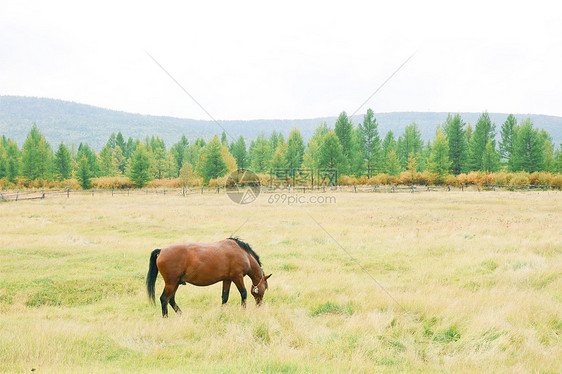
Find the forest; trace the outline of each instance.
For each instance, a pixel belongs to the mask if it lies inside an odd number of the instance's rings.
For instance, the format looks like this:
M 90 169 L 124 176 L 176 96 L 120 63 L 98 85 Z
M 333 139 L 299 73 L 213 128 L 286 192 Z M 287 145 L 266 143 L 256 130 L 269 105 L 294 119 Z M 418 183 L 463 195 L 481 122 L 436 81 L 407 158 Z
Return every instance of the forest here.
M 306 143 L 297 127 L 292 129 L 287 139 L 279 132 L 261 133 L 254 139 L 245 139 L 243 135 L 234 140 L 226 131 L 209 139 L 189 139 L 184 135 L 174 144 L 168 147 L 158 135 L 141 139 L 125 138 L 121 132 L 111 135 L 101 150 L 97 151 L 86 143 L 50 145 L 37 126 L 33 125 L 21 149 L 15 141 L 4 136 L 0 140 L 0 187 L 5 189 L 22 188 L 54 188 L 58 187 L 82 189 L 99 188 L 220 185 L 228 173 L 237 169 L 248 169 L 262 176 L 282 178 L 282 170 L 337 170 L 338 184 L 450 184 L 483 183 L 512 184 L 538 183 L 562 185 L 562 145 L 553 144 L 552 138 L 545 130 L 537 129 L 529 118 L 518 121 L 510 114 L 503 123 L 497 125 L 491 121 L 487 112 L 483 112 L 474 126 L 464 121 L 460 114 L 449 114 L 444 122 L 438 125 L 434 138 L 424 143 L 418 125 L 413 121 L 400 135 L 389 131 L 381 135 L 373 111 L 369 109 L 359 124 L 353 124 L 346 112 L 341 112 L 333 129 L 322 123 L 318 125 L 312 137 Z

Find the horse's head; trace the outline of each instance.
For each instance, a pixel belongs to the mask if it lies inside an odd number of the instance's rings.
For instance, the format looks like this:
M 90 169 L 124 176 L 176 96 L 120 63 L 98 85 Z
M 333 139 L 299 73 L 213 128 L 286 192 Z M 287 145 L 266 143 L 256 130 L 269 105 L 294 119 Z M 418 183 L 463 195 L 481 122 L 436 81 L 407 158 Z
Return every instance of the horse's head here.
M 267 279 L 273 274 L 270 274 L 266 276 L 264 275 L 260 281 L 257 285 L 252 285 L 251 289 L 251 293 L 254 297 L 256 301 L 256 305 L 260 306 L 266 289 L 268 288 Z

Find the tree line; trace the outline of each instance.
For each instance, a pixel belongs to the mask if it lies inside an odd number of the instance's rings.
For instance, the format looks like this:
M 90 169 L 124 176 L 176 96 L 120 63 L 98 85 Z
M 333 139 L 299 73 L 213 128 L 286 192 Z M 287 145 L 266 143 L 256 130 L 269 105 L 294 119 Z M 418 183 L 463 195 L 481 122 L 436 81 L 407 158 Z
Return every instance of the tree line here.
M 124 138 L 121 132 L 111 135 L 101 150 L 97 152 L 86 143 L 67 145 L 61 142 L 54 151 L 36 125 L 32 127 L 21 149 L 17 146 L 16 142 L 3 136 L 0 140 L 0 180 L 4 187 L 23 181 L 52 180 L 62 181 L 75 178 L 84 190 L 90 188 L 92 178 L 127 176 L 136 187 L 143 187 L 149 180 L 181 178 L 187 180 L 199 178 L 204 185 L 239 168 L 265 174 L 280 170 L 304 168 L 315 169 L 336 169 L 341 176 L 370 177 L 382 174 L 395 176 L 405 171 L 431 173 L 440 181 L 449 176 L 473 171 L 490 172 L 562 172 L 562 144 L 556 149 L 548 132 L 535 128 L 529 118 L 519 121 L 511 114 L 500 126 L 499 133 L 486 112 L 482 113 L 474 126 L 464 121 L 459 114 L 449 114 L 444 122 L 438 126 L 435 137 L 424 143 L 417 125 L 414 121 L 397 137 L 391 130 L 381 137 L 373 111 L 369 109 L 361 122 L 355 125 L 345 111 L 340 114 L 333 129 L 322 122 L 306 144 L 297 127 L 292 129 L 287 139 L 275 130 L 267 135 L 263 132 L 248 144 L 243 135 L 231 140 L 225 132 L 208 140 L 201 138 L 190 140 L 184 135 L 178 142 L 167 148 L 163 140 L 156 136 L 141 139 Z

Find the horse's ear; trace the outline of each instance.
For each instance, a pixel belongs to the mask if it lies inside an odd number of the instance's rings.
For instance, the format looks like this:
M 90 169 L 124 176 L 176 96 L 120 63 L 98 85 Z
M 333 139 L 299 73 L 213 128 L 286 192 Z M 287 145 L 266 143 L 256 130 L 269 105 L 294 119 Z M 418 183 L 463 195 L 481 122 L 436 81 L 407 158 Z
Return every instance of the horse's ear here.
M 271 277 L 272 274 L 270 274 L 266 276 L 263 278 L 266 280 Z

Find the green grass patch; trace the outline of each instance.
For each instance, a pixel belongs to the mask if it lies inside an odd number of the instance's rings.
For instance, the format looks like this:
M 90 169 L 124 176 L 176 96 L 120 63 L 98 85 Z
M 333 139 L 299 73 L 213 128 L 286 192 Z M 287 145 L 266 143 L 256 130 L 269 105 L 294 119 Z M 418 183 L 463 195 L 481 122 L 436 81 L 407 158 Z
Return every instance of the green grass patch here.
M 334 314 L 338 315 L 349 316 L 354 313 L 354 309 L 351 303 L 341 304 L 331 302 L 327 302 L 316 306 L 312 308 L 311 313 L 310 313 L 312 317 L 315 317 L 326 314 Z
M 286 263 L 281 266 L 281 270 L 291 272 L 295 271 L 299 269 L 298 265 L 296 265 L 292 263 Z
M 458 341 L 461 337 L 461 335 L 456 325 L 451 325 L 451 326 L 443 330 L 439 331 L 433 336 L 433 340 L 439 342 L 447 343 L 454 342 Z
M 135 294 L 138 290 L 138 285 L 126 280 L 121 277 L 117 278 L 112 278 L 69 280 L 54 280 L 50 278 L 42 278 L 31 281 L 38 289 L 28 296 L 25 305 L 31 307 L 37 307 L 45 305 L 56 306 L 68 306 L 85 305 L 100 301 L 105 298 L 109 297 Z

